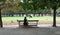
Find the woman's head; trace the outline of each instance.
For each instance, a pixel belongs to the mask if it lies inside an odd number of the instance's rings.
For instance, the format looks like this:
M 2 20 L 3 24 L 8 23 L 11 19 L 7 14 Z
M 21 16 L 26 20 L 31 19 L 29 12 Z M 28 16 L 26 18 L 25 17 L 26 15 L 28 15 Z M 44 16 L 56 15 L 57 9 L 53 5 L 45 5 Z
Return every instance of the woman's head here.
M 25 19 L 27 18 L 25 17 L 24 17 Z

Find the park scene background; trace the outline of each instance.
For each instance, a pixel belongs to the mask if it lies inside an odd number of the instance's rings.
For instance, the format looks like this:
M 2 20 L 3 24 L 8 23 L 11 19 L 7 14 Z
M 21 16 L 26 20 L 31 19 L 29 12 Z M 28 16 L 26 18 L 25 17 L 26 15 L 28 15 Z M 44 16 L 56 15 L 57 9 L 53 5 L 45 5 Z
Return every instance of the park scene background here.
M 60 35 L 60 0 L 0 0 L 0 35 Z M 31 25 L 29 25 L 30 23 Z M 33 26 L 32 25 L 33 25 Z M 35 26 L 34 25 L 35 25 Z
M 2 23 L 4 25 L 18 25 L 17 19 L 18 20 L 24 20 L 25 15 L 27 18 L 27 20 L 39 20 L 38 25 L 45 24 L 51 24 L 51 26 L 54 25 L 52 26 L 56 26 L 57 23 L 59 26 L 60 22 L 59 23 L 60 19 L 60 6 L 59 8 L 60 4 L 59 5 L 60 1 L 60 0 L 0 0 L 0 17 L 1 21 L 0 19 L 1 23 L 0 23 L 2 27 Z M 43 3 L 42 4 L 42 2 L 43 2 Z

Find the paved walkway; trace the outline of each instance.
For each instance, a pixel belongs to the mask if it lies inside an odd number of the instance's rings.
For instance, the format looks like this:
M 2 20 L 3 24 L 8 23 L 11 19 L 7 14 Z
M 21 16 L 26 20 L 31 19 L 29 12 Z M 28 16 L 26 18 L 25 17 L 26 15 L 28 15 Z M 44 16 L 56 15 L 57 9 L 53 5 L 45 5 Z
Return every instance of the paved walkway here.
M 0 28 L 0 35 L 60 35 L 60 27 L 38 27 L 40 28 L 34 27 L 26 27 L 28 28 L 24 27 L 20 27 L 22 28 Z
M 18 25 L 16 25 L 16 27 L 15 27 L 13 25 L 8 27 L 0 28 L 0 35 L 60 35 L 60 27 L 53 27 L 51 26 L 51 27 L 45 27 L 46 25 L 44 27 L 20 27 L 20 28 L 18 28 Z M 12 27 L 13 26 L 13 27 Z

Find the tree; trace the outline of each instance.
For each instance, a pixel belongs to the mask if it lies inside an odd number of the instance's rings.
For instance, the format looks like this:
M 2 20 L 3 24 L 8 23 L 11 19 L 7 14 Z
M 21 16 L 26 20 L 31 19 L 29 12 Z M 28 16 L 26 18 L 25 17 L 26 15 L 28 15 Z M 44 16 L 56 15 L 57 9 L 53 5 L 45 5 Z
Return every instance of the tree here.
M 36 7 L 43 9 L 48 8 L 48 9 L 52 8 L 53 10 L 53 15 L 54 13 L 53 18 L 53 27 L 56 27 L 56 11 L 57 9 L 60 5 L 60 0 L 32 0 L 36 3 L 34 3 L 35 6 L 38 2 L 38 6 L 34 7 L 34 9 L 38 9 Z
M 41 0 L 39 2 L 42 2 L 42 3 L 41 3 L 42 5 L 39 5 L 40 7 L 45 8 L 45 7 L 49 9 L 49 8 L 52 8 L 53 9 L 53 27 L 56 27 L 56 11 L 57 9 L 60 6 L 60 0 Z M 42 1 L 43 1 L 43 2 Z
M 17 10 L 21 10 L 22 9 L 21 6 L 18 5 L 19 2 L 20 4 L 20 0 L 8 0 L 6 1 L 6 5 L 7 11 L 9 9 L 15 12 Z
M 51 8 L 53 9 L 53 21 L 54 19 L 53 23 L 53 27 L 56 27 L 56 11 L 57 9 L 60 5 L 60 0 L 48 0 L 47 2 L 48 4 L 47 5 Z
M 4 4 L 6 0 L 0 0 L 0 27 L 3 27 L 2 20 L 1 14 L 1 10 L 4 6 Z

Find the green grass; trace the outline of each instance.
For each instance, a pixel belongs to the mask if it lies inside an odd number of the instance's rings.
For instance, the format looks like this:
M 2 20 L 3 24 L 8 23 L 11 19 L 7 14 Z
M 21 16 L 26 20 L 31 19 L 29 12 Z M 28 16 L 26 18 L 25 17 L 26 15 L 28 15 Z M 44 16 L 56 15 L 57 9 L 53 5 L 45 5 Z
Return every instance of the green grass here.
M 27 17 L 27 20 L 41 20 L 38 22 L 43 23 L 53 23 L 53 17 L 51 16 L 41 16 L 37 17 L 31 17 L 33 18 Z M 24 20 L 24 17 L 2 17 L 2 20 L 4 24 L 8 23 L 6 24 L 11 24 L 11 21 L 17 22 L 15 21 L 20 20 Z M 57 19 L 56 18 L 57 23 L 60 23 L 60 17 L 56 17 Z M 14 22 L 13 24 L 15 24 Z
M 50 16 L 40 16 L 38 17 L 31 17 L 33 18 L 27 17 L 28 20 L 52 20 L 54 18 Z M 25 18 L 23 17 L 2 17 L 2 21 L 9 21 L 14 20 L 12 21 L 17 20 L 23 20 Z

